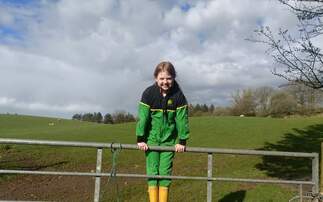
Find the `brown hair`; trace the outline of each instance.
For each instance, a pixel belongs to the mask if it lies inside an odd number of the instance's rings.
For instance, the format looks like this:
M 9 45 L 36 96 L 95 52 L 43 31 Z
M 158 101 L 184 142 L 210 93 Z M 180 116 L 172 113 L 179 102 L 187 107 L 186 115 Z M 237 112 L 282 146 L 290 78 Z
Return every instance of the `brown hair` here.
M 167 61 L 166 61 L 159 63 L 156 67 L 154 73 L 154 77 L 157 78 L 158 74 L 163 71 L 165 71 L 169 73 L 175 80 L 176 76 L 176 72 L 174 67 L 173 64 Z

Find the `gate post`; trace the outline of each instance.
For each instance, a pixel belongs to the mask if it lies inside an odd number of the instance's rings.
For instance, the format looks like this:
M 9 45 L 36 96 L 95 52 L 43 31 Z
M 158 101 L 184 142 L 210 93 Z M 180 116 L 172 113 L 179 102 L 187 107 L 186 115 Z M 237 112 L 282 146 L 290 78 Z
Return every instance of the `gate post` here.
M 323 193 L 323 180 L 322 182 L 323 178 L 323 169 L 322 171 L 323 165 L 322 153 L 323 155 L 322 151 L 323 153 L 323 142 L 321 142 L 321 149 L 319 154 L 320 162 L 320 181 L 319 179 L 320 186 L 319 191 L 322 195 Z
M 212 172 L 213 162 L 213 158 L 212 153 L 208 153 L 208 165 L 207 176 L 208 178 L 212 178 Z M 212 202 L 212 180 L 208 180 L 207 185 L 207 202 Z
M 314 158 L 312 160 L 312 180 L 314 183 L 314 185 L 312 191 L 314 194 L 318 194 L 319 192 L 319 176 L 320 178 L 319 173 L 319 155 L 316 153 Z
M 95 181 L 94 199 L 94 202 L 99 202 L 100 194 L 100 184 L 101 178 L 100 176 L 96 176 Z M 101 173 L 102 157 L 102 150 L 104 149 L 100 148 L 97 148 L 97 157 L 96 170 L 96 174 L 100 174 Z

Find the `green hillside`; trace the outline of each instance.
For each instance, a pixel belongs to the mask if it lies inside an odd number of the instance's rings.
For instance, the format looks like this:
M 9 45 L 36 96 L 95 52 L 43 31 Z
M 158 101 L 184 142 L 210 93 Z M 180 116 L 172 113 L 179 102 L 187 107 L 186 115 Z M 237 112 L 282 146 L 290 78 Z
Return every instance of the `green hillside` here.
M 190 119 L 191 137 L 187 146 L 227 148 L 276 150 L 311 152 L 318 152 L 323 133 L 322 117 L 276 119 L 272 118 L 228 117 L 195 117 Z M 109 125 L 60 119 L 14 115 L 0 115 L 0 138 L 7 138 L 78 141 L 97 142 L 104 142 L 135 143 L 135 123 Z M 17 169 L 82 171 L 86 172 L 95 170 L 96 153 L 95 149 L 61 148 L 42 146 L 9 146 L 1 145 L 0 150 L 0 168 Z M 86 177 L 62 177 L 12 176 L 0 176 L 0 190 L 6 190 L 4 195 L 0 191 L 0 199 L 14 200 L 48 200 L 85 201 L 92 200 L 94 180 Z M 215 155 L 213 176 L 226 177 L 290 179 L 309 179 L 311 171 L 309 160 L 299 159 L 266 158 L 251 156 L 225 155 Z M 282 185 L 267 185 L 239 183 L 215 182 L 213 188 L 213 201 L 287 201 L 297 193 L 297 187 Z M 118 186 L 119 198 L 125 201 L 147 201 L 146 184 L 143 179 L 134 179 L 118 178 L 117 180 L 103 181 L 104 201 L 112 201 L 117 195 L 117 184 Z M 179 180 L 173 182 L 170 195 L 170 201 L 206 201 L 206 182 Z M 174 166 L 174 175 L 206 176 L 207 155 L 185 153 L 176 155 Z M 117 172 L 145 173 L 144 153 L 137 151 L 130 151 L 122 150 L 118 156 L 117 167 Z M 16 185 L 20 180 L 28 179 L 35 183 L 39 181 L 44 186 L 38 186 L 36 192 L 30 188 Z M 103 172 L 110 172 L 111 166 L 111 153 L 107 150 L 104 154 Z M 61 186 L 61 182 L 72 183 L 69 187 Z M 84 191 L 74 194 L 73 189 L 82 190 L 84 187 Z M 48 188 L 52 188 L 56 183 L 55 194 Z M 19 194 L 19 189 L 24 189 L 25 195 Z M 10 188 L 12 184 L 16 186 L 14 190 Z M 43 181 L 49 181 L 45 187 Z

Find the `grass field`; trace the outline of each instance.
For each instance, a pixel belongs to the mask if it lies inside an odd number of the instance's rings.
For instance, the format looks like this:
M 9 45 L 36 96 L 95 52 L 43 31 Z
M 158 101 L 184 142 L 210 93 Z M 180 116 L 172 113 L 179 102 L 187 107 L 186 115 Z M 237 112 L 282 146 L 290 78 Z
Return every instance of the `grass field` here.
M 232 117 L 195 117 L 190 119 L 191 137 L 187 146 L 246 149 L 253 149 L 308 152 L 319 152 L 323 134 L 323 117 L 303 117 L 282 119 L 266 118 Z M 101 142 L 135 143 L 135 123 L 110 125 L 83 122 L 50 118 L 10 115 L 0 115 L 0 138 L 7 138 Z M 94 179 L 85 177 L 59 177 L 16 175 L 18 176 L 6 175 L 0 177 L 0 200 L 44 200 L 67 201 L 92 201 L 93 195 Z M 16 169 L 70 171 L 95 171 L 96 149 L 62 148 L 39 146 L 1 146 L 0 148 L 0 169 Z M 270 179 L 309 179 L 311 172 L 311 161 L 304 159 L 280 158 L 267 158 L 251 156 L 227 155 L 214 155 L 213 175 L 219 177 L 232 177 Z M 215 182 L 213 188 L 213 201 L 229 202 L 236 201 L 287 201 L 298 192 L 296 187 L 281 185 L 267 185 L 239 183 Z M 118 197 L 124 201 L 147 201 L 146 182 L 141 179 L 118 178 L 103 181 L 103 201 L 112 201 Z M 170 201 L 206 201 L 206 182 L 179 180 L 173 181 L 170 194 Z M 185 153 L 176 155 L 174 163 L 174 175 L 206 176 L 207 155 Z M 119 154 L 117 162 L 117 172 L 145 173 L 144 153 L 137 151 L 130 151 L 122 150 Z M 111 168 L 111 153 L 107 150 L 104 154 L 103 172 L 109 172 Z M 55 125 L 49 125 L 52 121 Z

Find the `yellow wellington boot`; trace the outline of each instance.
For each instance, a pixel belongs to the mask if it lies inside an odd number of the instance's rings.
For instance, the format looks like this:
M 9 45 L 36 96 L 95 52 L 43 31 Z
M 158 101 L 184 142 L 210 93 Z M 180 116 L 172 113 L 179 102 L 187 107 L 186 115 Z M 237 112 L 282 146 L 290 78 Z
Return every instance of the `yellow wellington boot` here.
M 150 202 L 158 202 L 158 187 L 156 186 L 149 186 L 148 188 L 149 198 Z
M 164 187 L 160 186 L 159 189 L 159 202 L 168 202 L 168 187 Z

